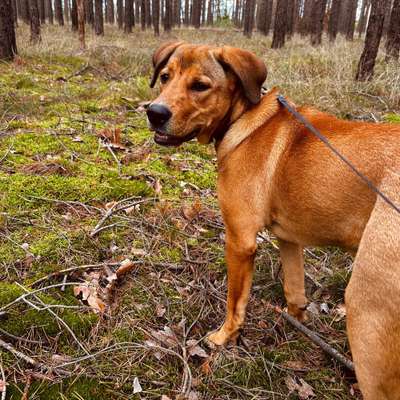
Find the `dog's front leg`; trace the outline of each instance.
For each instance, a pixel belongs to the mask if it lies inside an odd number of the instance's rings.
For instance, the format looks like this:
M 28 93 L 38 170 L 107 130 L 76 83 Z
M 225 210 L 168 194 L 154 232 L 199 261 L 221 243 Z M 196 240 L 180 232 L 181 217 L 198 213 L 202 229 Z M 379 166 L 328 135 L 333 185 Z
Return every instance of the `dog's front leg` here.
M 249 296 L 252 282 L 254 260 L 256 249 L 256 232 L 245 234 L 242 231 L 240 236 L 227 229 L 225 252 L 228 269 L 228 287 L 227 310 L 225 322 L 219 330 L 211 334 L 208 338 L 211 342 L 217 345 L 225 345 L 229 340 L 233 340 L 238 336 L 239 330 L 244 321 Z
M 288 313 L 303 322 L 306 318 L 306 312 L 305 312 L 307 301 L 305 294 L 303 247 L 297 244 L 289 242 L 279 239 L 279 245 L 284 278 L 284 290 L 285 296 L 288 306 Z

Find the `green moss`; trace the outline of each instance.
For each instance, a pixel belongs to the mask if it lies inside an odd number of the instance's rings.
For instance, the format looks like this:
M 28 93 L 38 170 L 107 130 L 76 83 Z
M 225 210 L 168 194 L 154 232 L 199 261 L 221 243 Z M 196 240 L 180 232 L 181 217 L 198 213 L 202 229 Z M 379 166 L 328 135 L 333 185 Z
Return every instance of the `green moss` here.
M 112 386 L 113 385 L 101 383 L 98 379 L 92 379 L 80 377 L 79 379 L 74 378 L 66 379 L 60 382 L 54 384 L 42 381 L 33 381 L 30 388 L 31 399 L 50 400 L 108 400 L 113 397 L 112 392 L 116 393 Z M 16 385 L 10 385 L 7 390 L 9 396 L 8 400 L 17 400 L 21 398 L 21 393 L 24 389 L 24 385 L 14 386 Z
M 400 114 L 390 113 L 388 114 L 387 114 L 383 117 L 385 121 L 395 123 L 400 123 Z

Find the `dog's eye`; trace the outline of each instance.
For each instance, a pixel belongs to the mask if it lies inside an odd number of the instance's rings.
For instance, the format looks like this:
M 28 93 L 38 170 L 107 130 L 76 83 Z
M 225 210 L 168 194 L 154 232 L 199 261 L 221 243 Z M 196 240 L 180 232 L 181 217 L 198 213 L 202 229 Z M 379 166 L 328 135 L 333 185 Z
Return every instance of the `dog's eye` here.
M 198 81 L 197 81 L 193 83 L 191 87 L 191 90 L 197 91 L 199 92 L 208 90 L 211 87 L 205 83 Z
M 160 75 L 160 79 L 161 83 L 165 83 L 167 82 L 169 78 L 169 74 L 168 73 L 164 73 Z

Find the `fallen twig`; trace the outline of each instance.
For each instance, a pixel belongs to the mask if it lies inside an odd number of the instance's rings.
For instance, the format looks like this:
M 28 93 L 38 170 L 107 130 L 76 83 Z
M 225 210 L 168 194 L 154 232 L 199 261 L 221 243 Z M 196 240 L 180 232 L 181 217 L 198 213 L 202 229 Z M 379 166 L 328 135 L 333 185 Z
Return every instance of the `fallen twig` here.
M 68 274 L 68 273 L 80 270 L 93 269 L 103 268 L 105 266 L 116 266 L 122 264 L 119 262 L 102 262 L 104 263 L 83 265 L 74 267 L 67 268 L 59 271 L 56 271 L 45 276 L 35 281 L 28 285 L 28 287 L 33 287 L 47 280 L 58 277 L 62 275 Z
M 348 368 L 349 370 L 354 371 L 354 366 L 353 362 L 339 352 L 327 343 L 322 339 L 315 333 L 305 326 L 295 318 L 283 311 L 279 307 L 275 307 L 275 310 L 286 320 L 297 329 L 309 338 L 312 342 L 316 344 L 320 347 L 328 354 L 334 358 Z
M 5 373 L 2 365 L 2 361 L 0 358 L 0 370 L 1 374 L 2 382 L 1 400 L 5 400 L 6 398 L 7 389 L 6 386 L 7 386 Z
M 95 227 L 90 234 L 90 237 L 93 237 L 97 235 L 102 230 L 101 228 L 105 221 L 109 218 L 116 212 L 123 210 L 127 208 L 133 207 L 139 204 L 150 201 L 155 200 L 155 198 L 150 198 L 139 200 L 133 203 L 128 203 L 130 204 L 122 206 L 120 205 L 124 203 L 138 198 L 136 197 L 129 197 L 131 198 L 124 199 L 116 203 L 108 209 L 106 213 L 103 216 Z

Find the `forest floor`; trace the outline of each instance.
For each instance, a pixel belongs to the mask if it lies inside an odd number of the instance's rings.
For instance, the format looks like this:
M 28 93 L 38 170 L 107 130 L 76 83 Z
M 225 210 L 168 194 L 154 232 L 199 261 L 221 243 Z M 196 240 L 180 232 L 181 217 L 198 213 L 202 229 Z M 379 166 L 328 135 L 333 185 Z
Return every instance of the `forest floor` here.
M 266 233 L 260 235 L 254 285 L 240 345 L 211 352 L 201 339 L 223 321 L 226 290 L 226 269 L 223 252 L 224 231 L 215 195 L 216 175 L 214 149 L 192 142 L 175 149 L 155 146 L 140 103 L 155 96 L 148 86 L 151 69 L 151 54 L 160 42 L 150 32 L 125 35 L 108 26 L 104 39 L 88 35 L 88 50 L 80 53 L 76 36 L 62 27 L 44 27 L 42 44 L 31 48 L 27 28 L 18 28 L 19 55 L 14 62 L 0 65 L 0 338 L 31 358 L 36 368 L 0 347 L 0 361 L 9 399 L 20 399 L 25 390 L 30 399 L 141 399 L 175 398 L 185 389 L 191 399 L 307 399 L 360 399 L 354 376 L 289 325 L 275 312 L 275 306 L 285 306 L 276 241 Z M 252 50 L 265 60 L 269 70 L 268 86 L 277 85 L 297 103 L 309 103 L 344 118 L 400 122 L 400 76 L 397 64 L 386 64 L 381 53 L 373 82 L 356 84 L 353 79 L 362 44 L 359 40 L 312 48 L 305 39 L 295 38 L 281 51 L 270 50 L 271 38 L 255 35 L 250 41 L 237 31 L 184 29 L 161 38 L 234 45 Z M 351 272 L 351 258 L 337 249 L 310 249 L 306 251 L 307 290 L 311 304 L 309 327 L 342 353 L 350 357 L 345 328 L 344 291 Z M 37 290 L 25 298 L 21 295 Z

